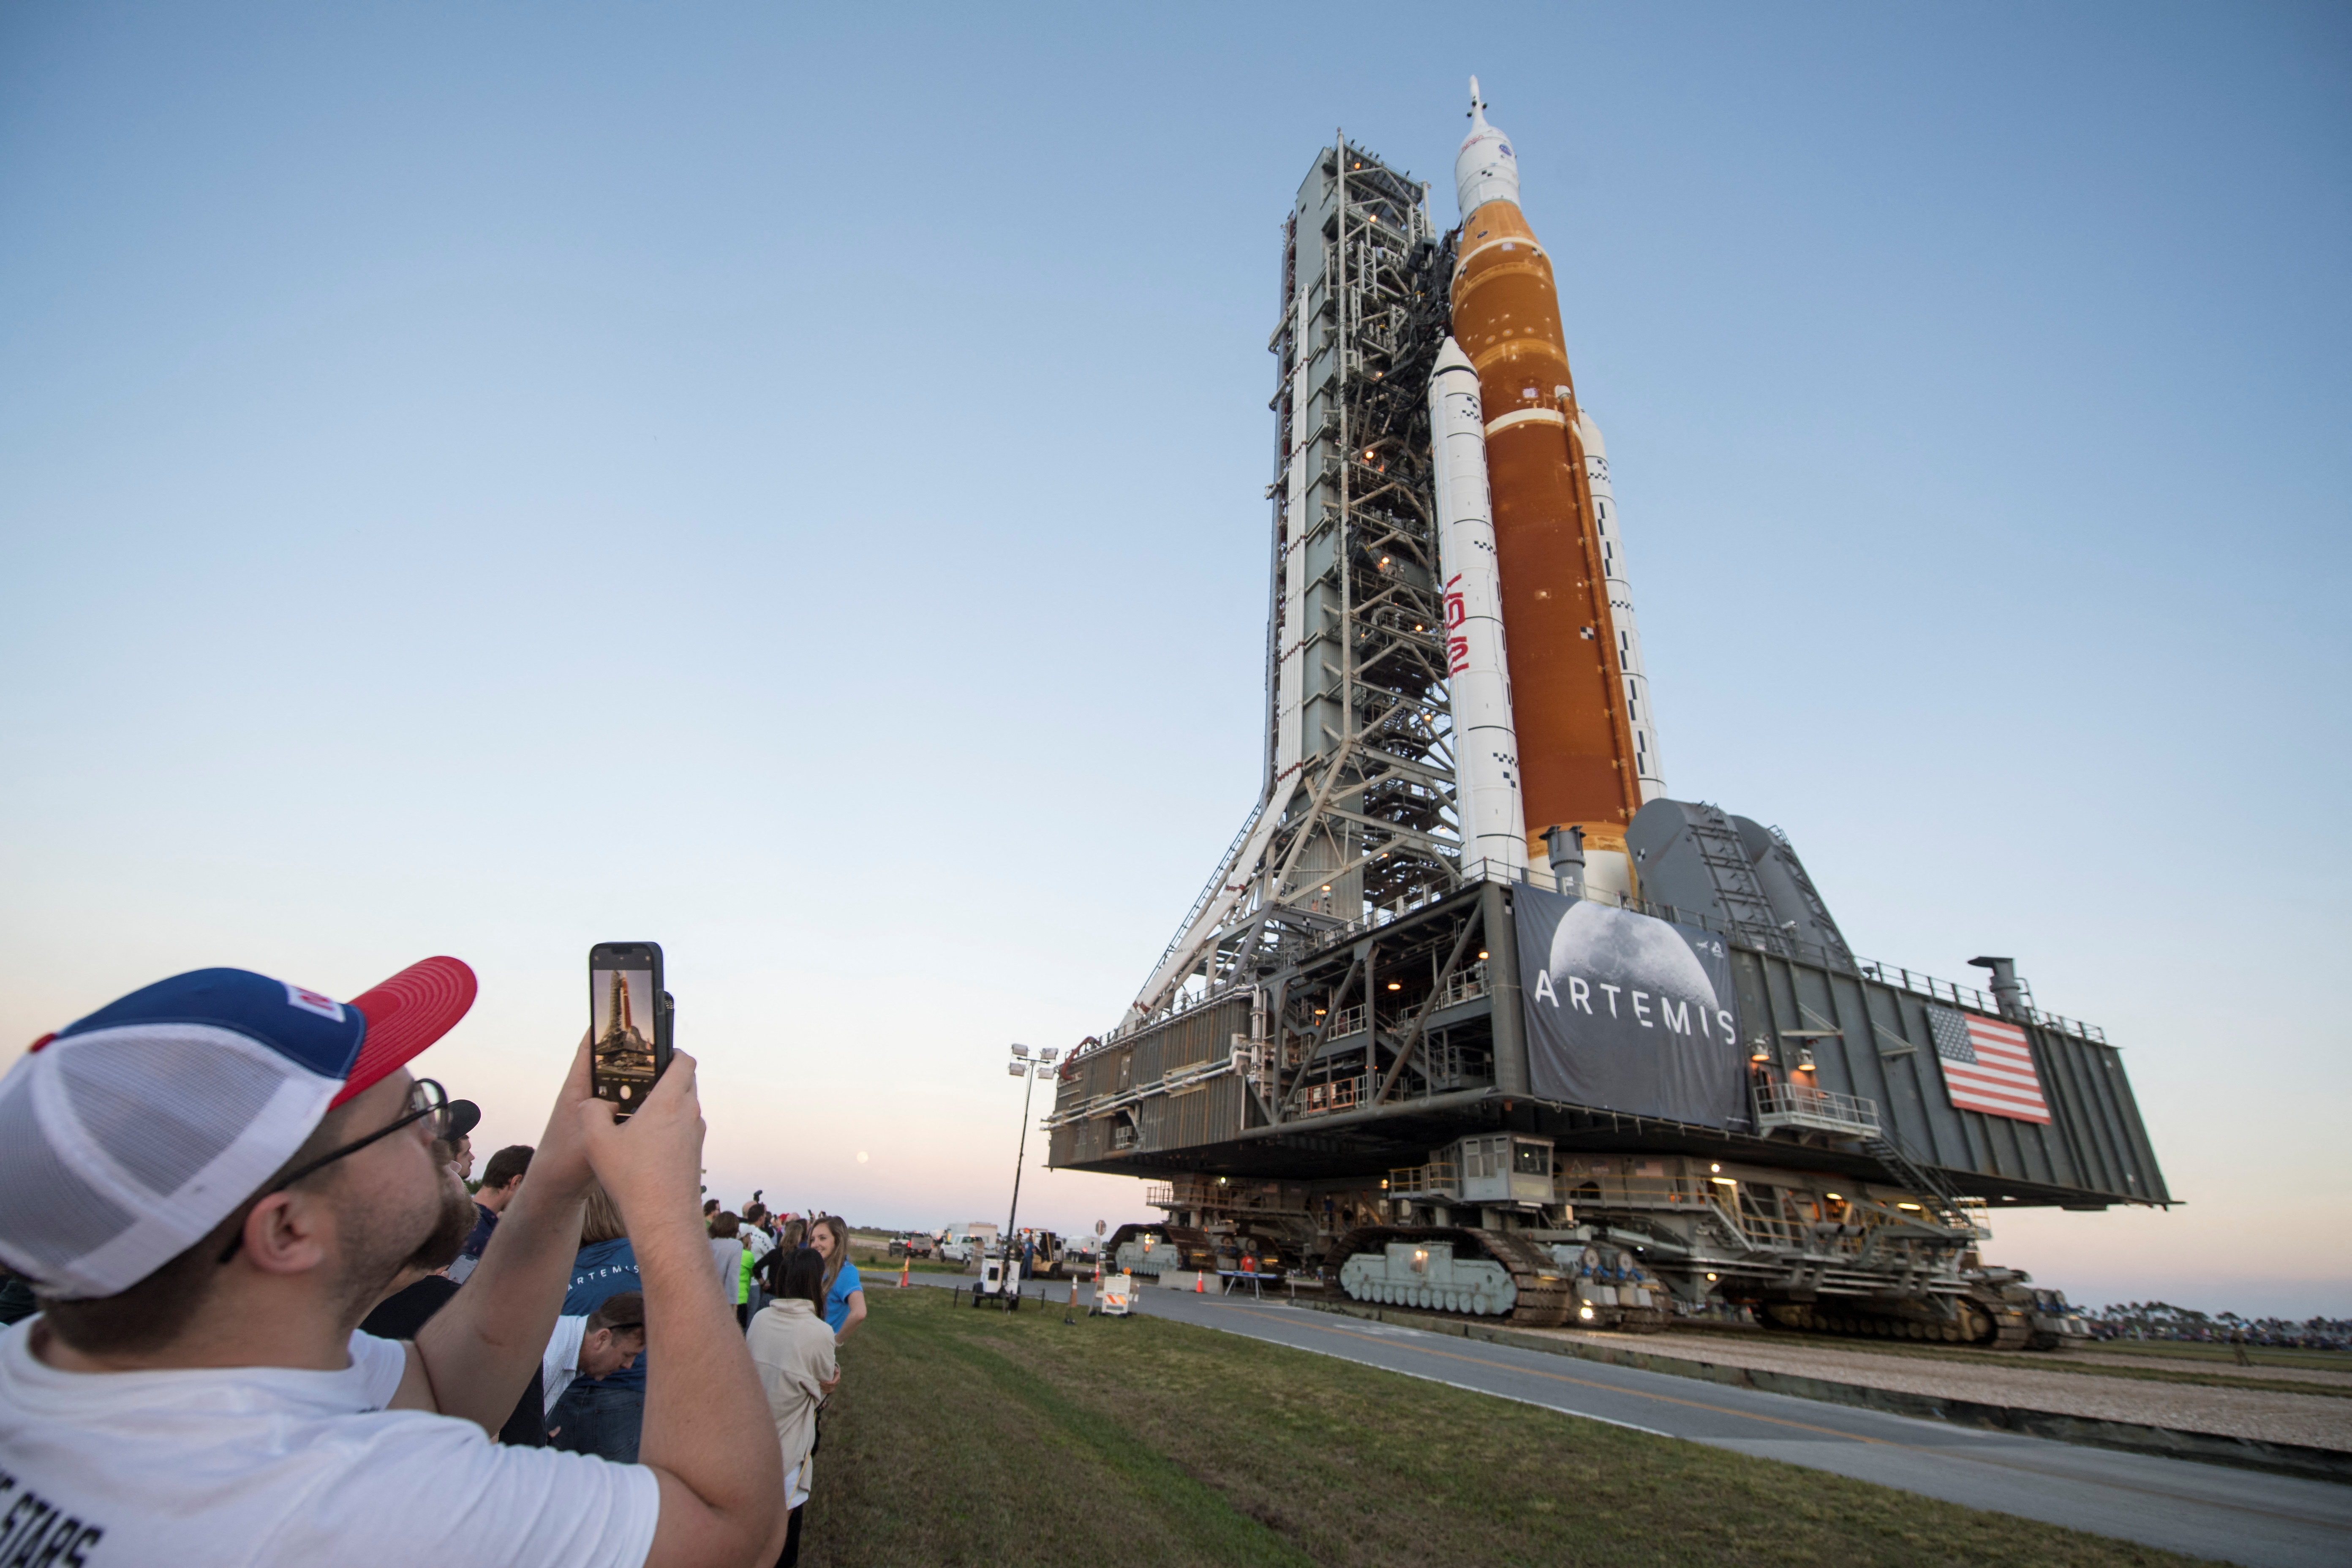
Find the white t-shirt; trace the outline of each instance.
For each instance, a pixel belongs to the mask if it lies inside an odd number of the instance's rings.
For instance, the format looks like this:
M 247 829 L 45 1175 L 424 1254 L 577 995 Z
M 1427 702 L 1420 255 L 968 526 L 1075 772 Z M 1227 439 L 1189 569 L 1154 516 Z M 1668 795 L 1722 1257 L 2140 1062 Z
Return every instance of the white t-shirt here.
M 579 1374 L 579 1356 L 583 1342 L 588 1315 L 562 1316 L 557 1320 L 542 1361 L 543 1415 L 551 1412 L 563 1392 Z
M 498 1446 L 473 1422 L 418 1411 L 385 1411 L 405 1368 L 403 1346 L 355 1332 L 348 1368 L 334 1373 L 264 1367 L 96 1373 L 67 1373 L 42 1363 L 29 1350 L 37 1316 L 0 1332 L 0 1561 L 42 1562 L 61 1568 L 115 1568 L 167 1563 L 177 1568 L 253 1565 L 410 1568 L 421 1562 L 594 1568 L 642 1568 L 655 1533 L 659 1489 L 651 1470 L 549 1448 Z

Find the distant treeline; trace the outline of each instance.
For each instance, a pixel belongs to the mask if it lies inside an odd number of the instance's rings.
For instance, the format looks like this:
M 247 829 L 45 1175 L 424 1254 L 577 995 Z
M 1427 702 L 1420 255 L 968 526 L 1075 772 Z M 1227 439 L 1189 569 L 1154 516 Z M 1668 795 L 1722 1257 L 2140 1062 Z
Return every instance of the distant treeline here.
M 2307 1349 L 2352 1350 L 2352 1320 L 2315 1317 L 2299 1322 L 2279 1318 L 2244 1318 L 2233 1312 L 2212 1313 L 2157 1302 L 2112 1304 L 2082 1313 L 2095 1338 L 2232 1342 Z

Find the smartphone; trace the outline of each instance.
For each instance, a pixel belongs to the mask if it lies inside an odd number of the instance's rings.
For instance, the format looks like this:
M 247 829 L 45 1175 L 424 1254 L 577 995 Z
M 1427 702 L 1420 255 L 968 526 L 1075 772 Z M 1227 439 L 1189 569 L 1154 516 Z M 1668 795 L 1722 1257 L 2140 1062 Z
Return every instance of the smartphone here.
M 657 943 L 618 942 L 593 944 L 589 958 L 591 990 L 592 1094 L 616 1106 L 615 1121 L 629 1116 L 671 1063 L 671 1028 L 672 1006 L 664 982 L 662 950 Z

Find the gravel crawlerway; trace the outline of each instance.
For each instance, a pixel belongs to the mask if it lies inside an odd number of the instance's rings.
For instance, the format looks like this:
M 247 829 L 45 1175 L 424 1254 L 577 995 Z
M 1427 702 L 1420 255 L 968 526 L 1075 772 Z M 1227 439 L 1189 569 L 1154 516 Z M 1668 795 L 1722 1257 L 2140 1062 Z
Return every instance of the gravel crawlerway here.
M 1736 1337 L 1690 1332 L 1632 1336 L 1538 1329 L 1522 1332 L 1652 1355 L 1859 1384 L 1903 1393 L 2270 1442 L 2294 1444 L 2352 1452 L 2352 1401 L 2338 1397 L 2079 1375 L 2054 1369 L 2047 1372 L 1832 1349 L 1751 1343 Z

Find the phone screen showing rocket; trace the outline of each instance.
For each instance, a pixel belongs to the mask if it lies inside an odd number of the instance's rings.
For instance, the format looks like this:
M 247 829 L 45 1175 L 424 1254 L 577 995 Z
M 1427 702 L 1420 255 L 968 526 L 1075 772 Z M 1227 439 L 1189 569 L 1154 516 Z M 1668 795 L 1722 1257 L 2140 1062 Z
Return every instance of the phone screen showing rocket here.
M 660 948 L 650 942 L 597 943 L 590 954 L 592 1092 L 616 1106 L 616 1121 L 633 1112 L 668 1065 L 670 1052 Z

